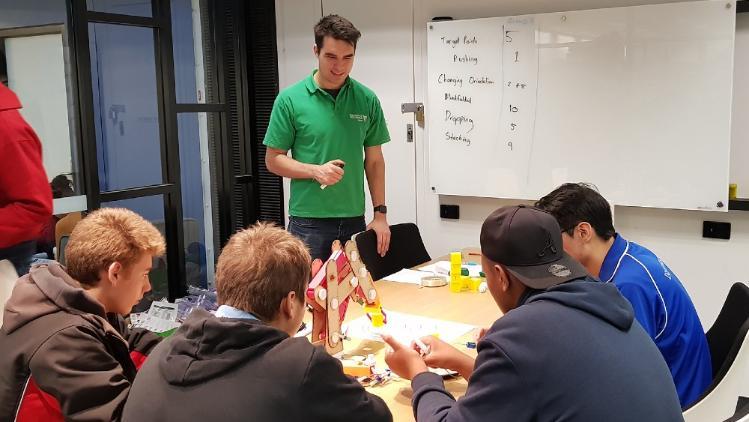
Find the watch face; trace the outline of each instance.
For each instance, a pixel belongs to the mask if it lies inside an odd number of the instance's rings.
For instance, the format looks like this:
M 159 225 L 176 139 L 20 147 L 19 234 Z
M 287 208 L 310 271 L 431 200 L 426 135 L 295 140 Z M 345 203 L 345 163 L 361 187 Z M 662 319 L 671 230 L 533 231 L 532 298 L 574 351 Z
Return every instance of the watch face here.
M 384 205 L 380 205 L 375 207 L 374 206 L 374 211 L 377 212 L 383 213 L 383 214 L 387 213 L 387 207 Z

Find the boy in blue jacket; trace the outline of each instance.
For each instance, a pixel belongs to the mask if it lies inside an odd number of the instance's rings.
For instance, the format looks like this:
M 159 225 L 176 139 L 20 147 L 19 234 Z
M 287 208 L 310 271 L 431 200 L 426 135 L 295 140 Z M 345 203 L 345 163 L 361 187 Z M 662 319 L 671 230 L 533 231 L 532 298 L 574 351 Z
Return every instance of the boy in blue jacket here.
M 689 295 L 677 276 L 661 259 L 648 249 L 624 238 L 614 230 L 610 205 L 592 186 L 580 183 L 568 183 L 559 187 L 538 201 L 536 206 L 551 213 L 557 220 L 562 229 L 562 235 L 565 251 L 582 264 L 590 274 L 605 283 L 613 283 L 633 306 L 636 318 L 656 344 L 668 365 L 679 395 L 681 406 L 686 408 L 698 399 L 713 379 L 710 353 L 703 328 Z

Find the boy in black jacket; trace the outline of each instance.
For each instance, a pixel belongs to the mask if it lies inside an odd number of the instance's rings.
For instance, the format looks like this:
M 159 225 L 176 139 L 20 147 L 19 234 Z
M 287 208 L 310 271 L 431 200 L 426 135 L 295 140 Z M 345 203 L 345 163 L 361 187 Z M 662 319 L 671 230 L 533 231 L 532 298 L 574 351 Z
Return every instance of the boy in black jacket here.
M 218 258 L 216 284 L 220 306 L 215 316 L 203 311 L 194 311 L 176 332 L 154 350 L 135 381 L 124 412 L 124 421 L 158 420 L 162 421 L 209 420 L 232 421 L 389 421 L 393 418 L 383 401 L 365 391 L 355 380 L 344 375 L 340 362 L 326 353 L 324 349 L 312 346 L 306 338 L 293 338 L 305 314 L 304 296 L 309 279 L 311 262 L 309 253 L 302 242 L 282 229 L 262 223 L 233 235 Z

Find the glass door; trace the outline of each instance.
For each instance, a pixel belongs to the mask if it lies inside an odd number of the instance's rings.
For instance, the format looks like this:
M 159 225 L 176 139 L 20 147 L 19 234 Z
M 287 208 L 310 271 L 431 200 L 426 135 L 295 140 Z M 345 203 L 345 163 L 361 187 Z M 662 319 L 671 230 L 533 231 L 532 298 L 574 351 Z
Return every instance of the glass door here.
M 141 214 L 161 230 L 167 241 L 167 256 L 155 263 L 151 278 L 153 289 L 148 299 L 174 298 L 184 295 L 188 285 L 206 287 L 212 284 L 217 239 L 213 229 L 217 219 L 215 142 L 220 136 L 223 107 L 217 98 L 210 54 L 213 50 L 204 37 L 209 32 L 206 6 L 199 0 L 152 1 L 148 0 L 72 0 L 70 9 L 76 47 L 84 158 L 88 173 L 88 208 L 125 207 Z

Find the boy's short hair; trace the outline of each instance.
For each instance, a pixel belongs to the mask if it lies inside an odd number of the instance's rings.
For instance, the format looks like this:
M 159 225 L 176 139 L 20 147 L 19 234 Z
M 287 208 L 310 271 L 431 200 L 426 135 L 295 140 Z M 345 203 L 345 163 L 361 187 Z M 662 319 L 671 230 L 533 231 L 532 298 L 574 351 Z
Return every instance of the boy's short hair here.
M 319 51 L 323 46 L 323 41 L 325 36 L 330 36 L 335 39 L 345 41 L 352 45 L 355 49 L 361 35 L 360 31 L 347 19 L 335 14 L 331 14 L 324 17 L 315 25 L 314 30 L 315 42 Z
M 604 199 L 593 185 L 585 183 L 565 183 L 535 203 L 536 207 L 548 212 L 556 218 L 562 231 L 572 235 L 574 229 L 580 222 L 587 222 L 592 226 L 598 236 L 604 240 L 608 240 L 616 233 L 613 225 L 611 208 L 608 202 Z
M 302 302 L 311 274 L 311 256 L 303 242 L 283 229 L 268 223 L 259 223 L 233 235 L 223 249 L 219 257 L 216 272 L 216 287 L 219 302 L 247 312 L 251 312 L 264 320 L 271 320 L 276 316 L 281 302 L 292 290 Z
M 67 271 L 69 275 L 83 285 L 93 287 L 98 283 L 100 271 L 107 268 L 114 262 L 120 262 L 125 268 L 135 262 L 144 252 L 157 257 L 164 254 L 166 247 L 164 237 L 152 224 L 141 216 L 130 210 L 121 208 L 102 208 L 94 211 L 77 223 L 71 234 L 65 250 Z

